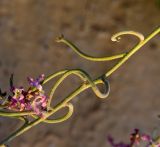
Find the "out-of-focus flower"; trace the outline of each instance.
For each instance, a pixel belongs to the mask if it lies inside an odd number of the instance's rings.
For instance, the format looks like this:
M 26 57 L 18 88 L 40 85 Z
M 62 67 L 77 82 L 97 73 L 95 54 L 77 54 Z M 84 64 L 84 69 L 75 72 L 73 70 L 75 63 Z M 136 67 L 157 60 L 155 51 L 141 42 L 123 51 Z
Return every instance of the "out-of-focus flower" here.
M 115 143 L 113 138 L 110 136 L 108 136 L 108 141 L 112 147 L 132 147 L 128 144 L 126 144 L 122 142 L 118 143 Z
M 141 145 L 142 142 L 146 144 L 144 147 L 160 147 L 160 140 L 159 142 L 157 138 L 156 140 L 152 139 L 152 137 L 150 135 L 146 134 L 141 134 L 138 129 L 134 129 L 134 131 L 135 132 L 131 133 L 130 138 L 130 143 L 127 144 L 122 142 L 118 143 L 114 143 L 114 139 L 112 137 L 108 137 L 108 141 L 112 147 L 133 147 Z
M 134 129 L 134 131 L 130 136 L 130 145 L 134 145 L 135 144 L 139 145 L 141 140 L 141 135 L 140 137 L 139 130 L 138 129 Z

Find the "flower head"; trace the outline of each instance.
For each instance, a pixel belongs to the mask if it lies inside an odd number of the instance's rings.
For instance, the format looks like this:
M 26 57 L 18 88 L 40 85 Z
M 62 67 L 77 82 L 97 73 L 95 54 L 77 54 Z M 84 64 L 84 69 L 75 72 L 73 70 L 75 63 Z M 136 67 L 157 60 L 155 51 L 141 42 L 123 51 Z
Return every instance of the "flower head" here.
M 15 87 L 13 84 L 13 75 L 11 76 L 10 81 L 10 90 L 12 94 L 8 96 L 8 100 L 6 104 L 7 104 L 7 109 L 17 111 L 34 111 L 37 115 L 41 116 L 42 115 L 45 110 L 46 112 L 47 106 L 47 96 L 46 96 L 42 86 L 42 83 L 44 79 L 44 74 L 42 74 L 36 79 L 30 78 L 32 77 L 27 78 L 29 83 L 29 87 L 28 90 L 26 90 L 22 87 Z M 3 93 L 0 90 L 0 94 L 1 93 L 3 94 L 5 93 Z

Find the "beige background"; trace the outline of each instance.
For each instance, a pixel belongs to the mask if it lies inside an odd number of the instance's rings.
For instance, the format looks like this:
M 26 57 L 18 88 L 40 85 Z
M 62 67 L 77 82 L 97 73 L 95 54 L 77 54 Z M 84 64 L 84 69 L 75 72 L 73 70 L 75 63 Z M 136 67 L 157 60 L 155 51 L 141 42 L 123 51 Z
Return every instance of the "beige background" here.
M 31 76 L 35 77 L 43 73 L 47 75 L 62 69 L 82 68 L 91 74 L 93 78 L 98 77 L 115 64 L 108 62 L 98 63 L 85 60 L 78 56 L 71 50 L 62 44 L 58 44 L 53 40 L 62 33 L 69 39 L 75 43 L 85 52 L 97 56 L 112 55 L 129 49 L 135 44 L 137 40 L 131 37 L 124 37 L 120 43 L 114 43 L 110 41 L 111 34 L 124 30 L 133 30 L 138 31 L 146 35 L 153 31 L 160 23 L 160 10 L 155 4 L 154 0 L 60 0 L 0 0 L 0 86 L 3 90 L 8 89 L 9 78 L 11 73 L 15 73 L 15 83 L 18 85 L 26 85 L 26 76 Z M 160 120 L 156 117 L 160 112 L 160 70 L 159 66 L 160 60 L 160 37 L 157 36 L 135 55 L 122 67 L 110 77 L 111 92 L 108 100 L 98 100 L 91 90 L 88 90 L 76 97 L 73 101 L 75 107 L 75 111 L 72 117 L 66 122 L 59 124 L 40 124 L 22 135 L 10 143 L 11 147 L 109 147 L 107 140 L 107 135 L 112 134 L 117 140 L 128 140 L 128 136 L 132 129 L 139 128 L 144 132 L 153 133 L 155 129 L 159 129 Z M 60 99 L 66 95 L 79 84 L 79 80 L 74 77 L 68 80 L 56 92 L 55 99 Z M 18 121 L 0 117 L 0 138 L 4 137 L 12 130 L 19 126 Z

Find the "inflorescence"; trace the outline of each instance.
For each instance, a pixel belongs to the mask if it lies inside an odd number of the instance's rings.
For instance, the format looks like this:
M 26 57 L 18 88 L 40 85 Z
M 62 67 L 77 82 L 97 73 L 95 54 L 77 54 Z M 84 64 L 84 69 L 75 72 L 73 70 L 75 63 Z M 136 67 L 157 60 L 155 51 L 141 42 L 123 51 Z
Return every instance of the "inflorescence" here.
M 39 116 L 43 116 L 43 112 L 46 111 L 47 107 L 47 96 L 46 96 L 42 86 L 42 82 L 44 81 L 44 74 L 42 74 L 36 79 L 34 79 L 30 77 L 26 78 L 28 79 L 29 87 L 26 91 L 23 86 L 17 88 L 14 84 L 13 86 L 13 75 L 11 75 L 10 82 L 10 93 L 12 94 L 7 94 L 7 92 L 0 93 L 1 100 L 0 105 L 3 106 L 3 109 L 14 111 L 31 111 L 35 112 L 35 114 Z

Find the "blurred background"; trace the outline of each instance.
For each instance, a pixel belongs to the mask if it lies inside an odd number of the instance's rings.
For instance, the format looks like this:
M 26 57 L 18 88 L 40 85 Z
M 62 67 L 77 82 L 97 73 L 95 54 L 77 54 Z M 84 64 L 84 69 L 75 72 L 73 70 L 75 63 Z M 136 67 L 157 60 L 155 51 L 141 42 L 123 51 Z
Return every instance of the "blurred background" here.
M 0 0 L 0 87 L 5 90 L 9 89 L 9 78 L 12 72 L 15 74 L 15 84 L 18 86 L 27 85 L 26 78 L 28 76 L 36 77 L 44 72 L 45 76 L 63 69 L 81 68 L 90 74 L 93 79 L 101 75 L 111 68 L 117 62 L 94 62 L 88 61 L 80 57 L 63 44 L 59 44 L 54 41 L 56 37 L 63 33 L 66 38 L 72 41 L 80 47 L 82 51 L 94 56 L 109 56 L 129 50 L 138 42 L 134 37 L 126 36 L 118 43 L 111 42 L 110 38 L 114 33 L 125 30 L 133 30 L 143 33 L 145 36 L 152 32 L 160 23 L 160 4 L 159 0 L 67 0 Z M 111 91 L 109 99 L 103 100 L 98 99 L 92 91 L 88 90 L 77 96 L 72 102 L 75 107 L 75 111 L 72 117 L 65 122 L 58 124 L 40 124 L 17 138 L 10 143 L 10 147 L 107 147 L 111 146 L 107 142 L 107 135 L 113 135 L 117 140 L 128 140 L 128 135 L 134 128 L 138 128 L 142 131 L 151 134 L 157 130 L 160 136 L 160 120 L 157 116 L 160 112 L 160 70 L 159 66 L 160 60 L 160 37 L 156 36 L 137 53 L 124 65 L 109 78 L 111 85 Z M 54 97 L 56 102 L 64 97 L 81 83 L 75 76 L 66 80 L 58 89 Z M 18 121 L 11 119 L 0 117 L 0 138 L 3 138 L 20 125 Z M 48 88 L 54 84 L 53 80 Z M 64 114 L 64 112 L 58 114 Z

